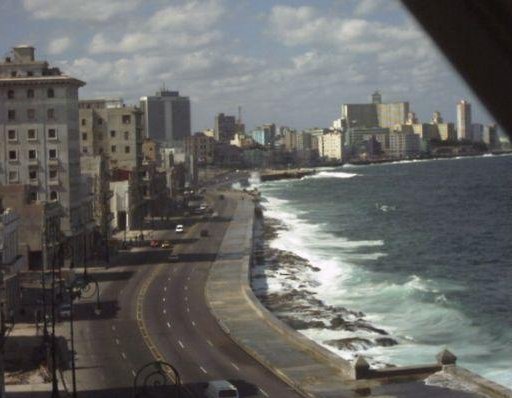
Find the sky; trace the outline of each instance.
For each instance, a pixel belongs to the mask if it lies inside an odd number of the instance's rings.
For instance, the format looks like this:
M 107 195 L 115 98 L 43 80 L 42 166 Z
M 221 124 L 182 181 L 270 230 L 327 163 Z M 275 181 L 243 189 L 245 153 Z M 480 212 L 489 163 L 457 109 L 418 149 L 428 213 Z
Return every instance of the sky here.
M 36 57 L 59 67 L 67 74 L 84 80 L 87 84 L 80 92 L 80 98 L 122 97 L 127 104 L 138 104 L 140 97 L 154 94 L 163 86 L 191 98 L 193 132 L 213 128 L 215 113 L 237 114 L 238 105 L 242 107 L 242 118 L 248 129 L 270 122 L 299 129 L 311 127 L 328 127 L 339 117 L 341 104 L 369 102 L 371 93 L 379 89 L 385 101 L 407 101 L 422 122 L 430 121 L 433 111 L 440 111 L 446 121 L 456 121 L 456 103 L 463 98 L 472 102 L 473 122 L 490 123 L 492 118 L 414 20 L 397 0 L 187 0 L 0 0 L 0 34 L 3 56 L 15 45 L 28 44 L 36 46 Z

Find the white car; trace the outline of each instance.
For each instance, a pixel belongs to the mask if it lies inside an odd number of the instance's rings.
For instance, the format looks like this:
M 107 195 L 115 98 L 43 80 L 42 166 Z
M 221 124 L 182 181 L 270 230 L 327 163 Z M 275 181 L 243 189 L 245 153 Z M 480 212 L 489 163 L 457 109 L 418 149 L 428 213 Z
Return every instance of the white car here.
M 182 233 L 184 232 L 184 228 L 182 224 L 178 224 L 175 229 L 175 232 L 178 233 Z
M 237 388 L 229 382 L 225 380 L 216 380 L 214 381 L 210 381 L 205 391 L 205 396 L 209 398 L 224 398 L 222 397 L 231 398 L 238 398 L 239 396 Z

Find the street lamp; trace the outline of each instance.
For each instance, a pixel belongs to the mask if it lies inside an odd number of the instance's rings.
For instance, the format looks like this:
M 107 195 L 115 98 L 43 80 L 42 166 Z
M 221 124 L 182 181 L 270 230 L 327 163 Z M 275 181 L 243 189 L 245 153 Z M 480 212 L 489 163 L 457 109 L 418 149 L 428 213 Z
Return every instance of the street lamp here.
M 84 276 L 75 278 L 71 284 L 67 289 L 70 301 L 70 329 L 72 372 L 72 386 L 73 390 L 72 395 L 73 398 L 77 398 L 76 383 L 75 352 L 74 345 L 74 320 L 73 303 L 76 298 L 91 298 L 96 294 L 96 307 L 95 311 L 98 315 L 100 311 L 100 291 L 98 282 L 89 275 Z
M 173 392 L 172 396 L 179 398 L 181 390 L 181 380 L 177 369 L 167 362 L 161 361 L 155 361 L 146 364 L 139 369 L 135 375 L 133 387 L 134 391 L 134 398 L 140 398 L 153 396 L 151 389 L 152 390 L 165 388 L 167 386 L 174 386 Z

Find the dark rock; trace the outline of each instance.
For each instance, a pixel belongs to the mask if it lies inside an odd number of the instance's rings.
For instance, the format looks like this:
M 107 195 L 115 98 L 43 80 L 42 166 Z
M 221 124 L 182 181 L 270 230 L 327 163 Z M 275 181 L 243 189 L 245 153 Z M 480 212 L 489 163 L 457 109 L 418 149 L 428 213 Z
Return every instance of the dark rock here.
M 325 341 L 324 343 L 337 348 L 341 350 L 346 350 L 357 351 L 363 349 L 371 348 L 374 344 L 370 340 L 362 338 L 356 337 L 351 338 L 347 338 L 330 340 Z
M 335 318 L 331 320 L 330 324 L 330 328 L 333 329 L 342 329 L 346 326 L 346 322 L 343 318 L 343 317 L 339 315 L 335 317 Z
M 398 343 L 395 339 L 389 338 L 385 337 L 387 338 L 379 338 L 375 339 L 375 341 L 379 346 L 383 346 L 385 347 L 398 345 Z
M 287 317 L 281 317 L 281 319 L 291 327 L 296 330 L 312 329 L 313 328 L 322 329 L 326 327 L 325 323 L 321 321 L 307 321 L 295 318 Z

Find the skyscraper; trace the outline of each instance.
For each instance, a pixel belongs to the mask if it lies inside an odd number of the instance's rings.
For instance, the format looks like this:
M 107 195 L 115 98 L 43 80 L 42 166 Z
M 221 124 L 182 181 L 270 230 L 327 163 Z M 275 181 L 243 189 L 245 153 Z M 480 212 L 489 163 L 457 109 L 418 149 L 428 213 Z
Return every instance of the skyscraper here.
M 458 140 L 471 140 L 471 123 L 472 125 L 471 118 L 471 104 L 465 100 L 461 100 L 457 105 L 457 136 Z
M 177 142 L 181 142 L 191 134 L 191 118 L 190 101 L 188 97 L 180 96 L 178 91 L 169 91 L 162 89 L 153 96 L 143 97 L 140 100 L 140 104 L 143 115 L 143 124 L 144 134 L 146 138 L 150 138 L 158 142 L 171 145 Z

